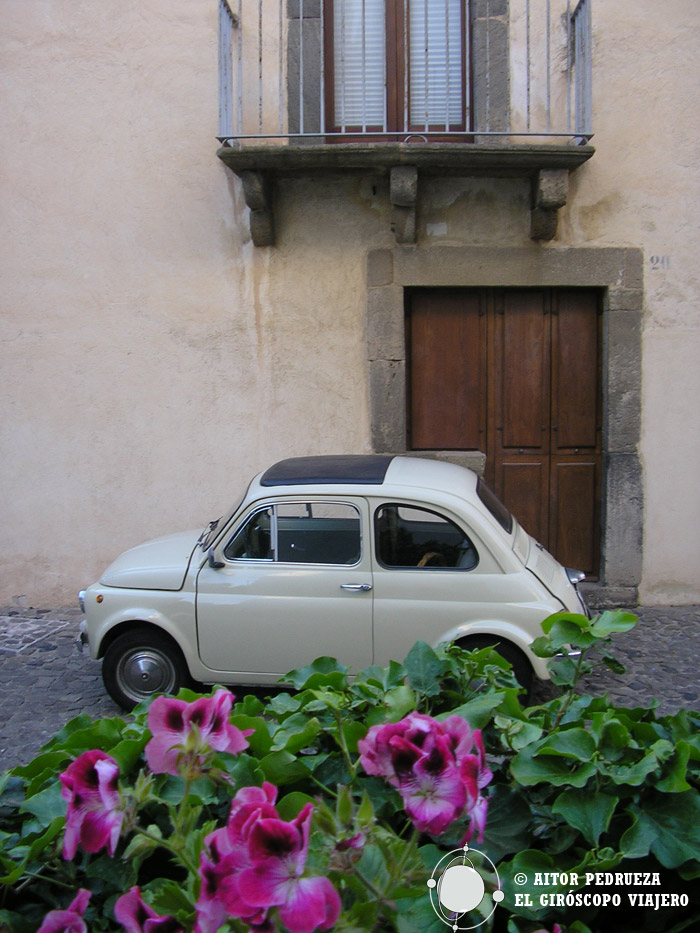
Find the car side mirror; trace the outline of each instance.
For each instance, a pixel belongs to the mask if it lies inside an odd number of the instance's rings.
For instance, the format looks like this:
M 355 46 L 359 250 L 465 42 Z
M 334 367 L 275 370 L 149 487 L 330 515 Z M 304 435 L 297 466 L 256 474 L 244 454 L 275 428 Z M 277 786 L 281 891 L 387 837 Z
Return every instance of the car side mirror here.
M 210 568 L 215 569 L 220 569 L 224 567 L 225 563 L 216 559 L 214 555 L 213 547 L 208 550 L 208 563 Z

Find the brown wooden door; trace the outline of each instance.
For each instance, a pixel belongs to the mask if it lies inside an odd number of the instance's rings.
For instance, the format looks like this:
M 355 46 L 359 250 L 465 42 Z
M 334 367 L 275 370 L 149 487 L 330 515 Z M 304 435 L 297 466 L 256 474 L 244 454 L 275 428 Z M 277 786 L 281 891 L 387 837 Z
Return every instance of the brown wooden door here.
M 412 449 L 479 450 L 487 454 L 486 479 L 527 530 L 565 564 L 597 577 L 599 560 L 599 500 L 601 461 L 599 349 L 600 341 L 599 296 L 594 290 L 578 289 L 434 290 L 414 291 L 409 301 L 409 442 Z

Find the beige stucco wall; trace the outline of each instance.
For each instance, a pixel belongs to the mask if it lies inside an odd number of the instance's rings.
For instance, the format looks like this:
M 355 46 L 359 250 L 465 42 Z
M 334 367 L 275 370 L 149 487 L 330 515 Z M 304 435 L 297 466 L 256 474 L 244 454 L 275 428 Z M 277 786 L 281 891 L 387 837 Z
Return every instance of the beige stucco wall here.
M 31 606 L 68 603 L 121 549 L 158 534 L 201 525 L 221 512 L 254 471 L 285 455 L 370 450 L 365 330 L 365 255 L 371 248 L 392 247 L 385 180 L 369 176 L 291 181 L 276 190 L 277 247 L 257 249 L 250 242 L 241 185 L 215 157 L 217 16 L 215 0 L 148 0 L 96 3 L 85 0 L 5 0 L 3 7 L 2 101 L 5 122 L 0 158 L 5 216 L 0 235 L 3 308 L 1 322 L 3 397 L 1 428 L 3 505 L 0 532 L 0 605 L 24 594 Z M 645 472 L 644 600 L 700 601 L 697 464 L 699 456 L 700 287 L 696 260 L 699 175 L 692 146 L 697 138 L 698 28 L 691 0 L 620 2 L 595 5 L 595 157 L 575 175 L 556 241 L 539 247 L 528 239 L 528 185 L 522 180 L 430 180 L 421 190 L 418 245 L 521 245 L 536 250 L 583 246 L 641 246 L 646 254 L 642 455 Z M 650 256 L 668 257 L 655 271 Z

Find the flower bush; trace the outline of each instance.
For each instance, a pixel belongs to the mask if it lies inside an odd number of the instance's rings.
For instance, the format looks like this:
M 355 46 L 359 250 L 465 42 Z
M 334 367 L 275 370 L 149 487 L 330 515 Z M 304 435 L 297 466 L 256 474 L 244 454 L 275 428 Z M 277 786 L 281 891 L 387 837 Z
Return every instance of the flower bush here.
M 218 933 L 312 933 L 331 929 L 351 933 L 436 933 L 451 926 L 517 933 L 602 933 L 627 929 L 680 933 L 700 924 L 700 901 L 694 882 L 700 875 L 700 714 L 684 711 L 660 717 L 650 708 L 624 709 L 578 692 L 578 680 L 598 663 L 620 670 L 609 650 L 612 636 L 633 626 L 635 617 L 617 612 L 591 619 L 563 613 L 546 620 L 534 650 L 551 659 L 552 674 L 563 693 L 548 703 L 527 707 L 507 663 L 491 648 L 468 653 L 453 645 L 434 650 L 418 642 L 403 663 L 361 671 L 353 680 L 334 659 L 322 658 L 284 678 L 290 686 L 265 699 L 245 695 L 239 702 L 224 688 L 202 697 L 187 691 L 140 705 L 129 719 L 76 717 L 31 762 L 0 777 L 0 929 L 18 933 Z M 473 910 L 444 919 L 433 910 L 426 881 L 443 858 L 464 846 L 483 882 L 484 898 Z M 628 900 L 615 909 L 582 897 L 595 873 L 617 873 L 631 891 L 639 877 L 676 896 L 673 907 L 649 910 Z M 581 649 L 579 657 L 559 656 L 564 645 Z

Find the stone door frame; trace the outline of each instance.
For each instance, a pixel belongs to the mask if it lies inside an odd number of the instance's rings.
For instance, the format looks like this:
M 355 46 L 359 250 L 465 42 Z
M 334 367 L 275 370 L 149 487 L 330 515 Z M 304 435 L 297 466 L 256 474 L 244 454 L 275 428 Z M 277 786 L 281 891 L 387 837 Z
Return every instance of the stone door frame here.
M 520 287 L 587 287 L 600 289 L 603 294 L 602 389 L 603 395 L 603 462 L 601 532 L 601 583 L 592 585 L 591 596 L 601 605 L 635 606 L 642 567 L 643 480 L 640 460 L 643 279 L 643 250 L 631 248 L 453 247 L 439 246 L 422 249 L 405 247 L 369 251 L 367 258 L 367 343 L 369 375 L 371 443 L 374 452 L 406 454 L 406 354 L 404 289 L 415 287 L 515 288 Z M 484 456 L 475 452 L 450 453 L 443 456 L 482 471 Z

